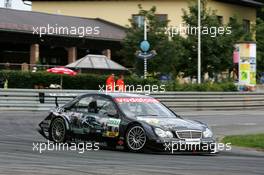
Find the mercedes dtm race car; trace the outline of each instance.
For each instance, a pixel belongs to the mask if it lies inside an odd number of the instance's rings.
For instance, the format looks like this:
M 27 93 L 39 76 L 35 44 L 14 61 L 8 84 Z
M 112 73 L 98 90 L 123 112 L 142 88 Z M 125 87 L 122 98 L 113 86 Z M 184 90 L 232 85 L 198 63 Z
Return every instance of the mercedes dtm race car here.
M 156 99 L 149 96 L 125 93 L 96 93 L 92 94 L 87 94 L 79 96 L 63 106 L 53 109 L 47 117 L 39 124 L 40 128 L 40 132 L 44 137 L 57 143 L 64 142 L 70 142 L 75 140 L 96 141 L 107 144 L 107 146 L 113 146 L 130 150 L 131 151 L 142 151 L 148 149 L 167 151 L 183 151 L 198 152 L 215 153 L 214 148 L 215 140 L 211 131 L 206 124 L 196 121 L 184 119 L 179 116 Z

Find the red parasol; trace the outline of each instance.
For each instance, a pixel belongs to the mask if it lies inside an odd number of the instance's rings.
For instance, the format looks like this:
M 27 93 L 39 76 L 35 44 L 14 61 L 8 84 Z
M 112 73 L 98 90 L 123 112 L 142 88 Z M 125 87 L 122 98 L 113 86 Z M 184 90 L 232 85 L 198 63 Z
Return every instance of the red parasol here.
M 58 74 L 64 75 L 62 74 L 73 76 L 77 75 L 77 72 L 74 71 L 70 69 L 66 68 L 62 66 L 58 67 L 56 67 L 48 69 L 47 68 L 47 72 Z M 60 85 L 62 89 L 62 85 L 63 79 L 62 81 L 62 77 L 61 75 L 61 80 Z
M 56 67 L 48 69 L 47 68 L 47 72 L 58 74 L 64 74 L 73 76 L 77 74 L 78 73 L 72 70 L 61 66 L 62 67 Z

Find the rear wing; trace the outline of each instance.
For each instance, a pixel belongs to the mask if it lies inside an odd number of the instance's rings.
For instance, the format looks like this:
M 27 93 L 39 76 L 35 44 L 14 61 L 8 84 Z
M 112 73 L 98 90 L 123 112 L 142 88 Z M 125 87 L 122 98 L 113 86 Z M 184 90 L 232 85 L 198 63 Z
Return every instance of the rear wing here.
M 78 95 L 79 94 L 69 93 L 49 93 L 39 92 L 39 102 L 43 104 L 44 102 L 45 104 L 45 100 L 48 99 L 50 100 L 50 97 L 54 98 L 54 100 L 56 107 L 59 107 L 59 102 L 57 101 L 59 101 L 64 104 L 73 99 L 77 97 Z

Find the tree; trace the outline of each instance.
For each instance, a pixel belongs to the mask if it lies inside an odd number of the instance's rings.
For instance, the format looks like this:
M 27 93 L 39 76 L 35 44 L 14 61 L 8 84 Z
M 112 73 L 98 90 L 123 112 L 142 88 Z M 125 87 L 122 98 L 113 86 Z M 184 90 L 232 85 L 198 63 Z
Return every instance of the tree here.
M 202 63 L 201 67 L 202 75 L 208 73 L 211 78 L 216 77 L 216 75 L 222 72 L 232 68 L 232 59 L 233 47 L 235 43 L 239 40 L 243 39 L 243 31 L 242 24 L 238 22 L 237 17 L 233 17 L 231 21 L 226 25 L 222 24 L 221 20 L 219 20 L 216 14 L 217 10 L 207 9 L 207 1 L 202 1 L 201 4 L 202 9 L 201 10 L 201 55 Z M 188 33 L 184 43 L 185 48 L 191 52 L 187 56 L 181 63 L 185 70 L 181 70 L 184 72 L 184 76 L 196 77 L 197 73 L 197 66 L 192 66 L 197 64 L 197 50 L 198 40 L 197 33 Z M 198 8 L 197 4 L 194 4 L 189 7 L 188 11 L 183 9 L 183 21 L 187 26 L 192 27 L 196 27 L 198 23 Z M 231 32 L 227 30 L 231 30 Z
M 179 49 L 177 49 L 177 44 L 170 41 L 166 32 L 166 28 L 168 25 L 168 20 L 164 21 L 160 21 L 155 14 L 157 8 L 153 6 L 150 10 L 145 10 L 138 4 L 139 10 L 138 15 L 145 17 L 147 19 L 148 27 L 148 40 L 151 45 L 151 50 L 156 50 L 157 54 L 155 57 L 148 61 L 148 73 L 155 73 L 157 72 L 168 73 L 172 72 L 175 76 L 180 69 L 171 65 L 175 64 L 178 61 Z M 131 66 L 134 67 L 137 74 L 142 75 L 143 73 L 143 60 L 136 58 L 135 53 L 139 48 L 139 43 L 143 40 L 144 36 L 144 30 L 143 26 L 139 28 L 133 19 L 129 19 L 131 26 L 127 30 L 127 35 L 122 44 L 123 47 L 119 53 L 121 55 L 125 58 L 123 63 L 127 66 Z
M 191 33 L 189 32 L 184 35 L 180 35 L 180 33 L 171 37 L 167 34 L 167 30 L 169 21 L 160 21 L 155 14 L 157 7 L 153 7 L 149 10 L 144 10 L 139 4 L 139 15 L 145 17 L 148 22 L 148 39 L 151 45 L 151 49 L 157 50 L 157 56 L 156 56 L 148 62 L 148 72 L 151 73 L 158 73 L 156 72 L 172 75 L 175 79 L 180 73 L 185 77 L 196 77 L 197 73 L 197 47 L 198 39 L 197 32 Z M 206 1 L 202 0 L 201 20 L 202 28 L 202 46 L 201 50 L 202 54 L 202 76 L 207 72 L 211 78 L 216 77 L 217 74 L 227 70 L 227 69 L 232 70 L 232 57 L 234 44 L 239 40 L 243 40 L 244 34 L 242 25 L 237 17 L 233 17 L 231 22 L 229 24 L 225 25 L 220 22 L 216 14 L 216 10 L 207 9 Z M 125 59 L 124 60 L 125 65 L 134 67 L 137 74 L 142 75 L 143 73 L 143 61 L 135 57 L 135 52 L 139 49 L 139 45 L 143 38 L 143 27 L 138 27 L 136 23 L 131 18 L 130 21 L 131 25 L 127 30 L 127 35 L 125 39 L 122 43 L 123 47 L 120 52 Z M 187 10 L 183 10 L 183 22 L 188 28 L 197 27 L 198 21 L 198 8 L 197 4 L 191 4 Z M 221 28 L 221 34 L 217 31 Z M 215 32 L 212 37 L 212 29 Z M 230 28 L 231 32 L 226 29 Z
M 263 36 L 264 30 L 264 8 L 260 9 L 259 8 L 258 15 L 256 28 L 256 32 L 257 48 L 257 74 L 259 77 L 261 73 L 264 72 L 264 34 Z

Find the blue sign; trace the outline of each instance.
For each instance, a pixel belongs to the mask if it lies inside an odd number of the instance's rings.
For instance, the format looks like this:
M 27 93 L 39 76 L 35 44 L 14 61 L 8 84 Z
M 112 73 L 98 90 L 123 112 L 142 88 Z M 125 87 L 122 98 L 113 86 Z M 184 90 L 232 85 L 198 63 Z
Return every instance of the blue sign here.
M 147 52 L 150 48 L 150 45 L 148 41 L 145 40 L 140 43 L 140 47 L 143 52 Z

